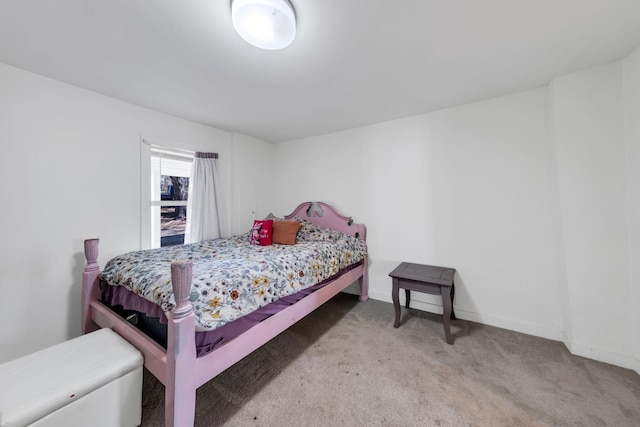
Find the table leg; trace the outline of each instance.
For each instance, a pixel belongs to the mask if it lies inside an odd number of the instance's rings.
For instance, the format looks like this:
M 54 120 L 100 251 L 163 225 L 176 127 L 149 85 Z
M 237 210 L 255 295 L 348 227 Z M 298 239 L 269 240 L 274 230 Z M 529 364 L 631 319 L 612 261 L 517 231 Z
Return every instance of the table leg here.
M 410 291 L 409 289 L 405 289 L 405 295 L 406 299 L 405 308 L 409 309 L 410 299 Z
M 443 304 L 443 322 L 446 341 L 449 344 L 453 344 L 453 339 L 451 335 L 450 328 L 450 323 L 452 311 L 452 303 L 450 291 L 445 285 L 440 287 Z
M 392 299 L 395 311 L 395 317 L 394 328 L 398 328 L 400 319 L 400 312 L 401 310 L 399 300 L 399 279 L 393 277 L 392 295 Z
M 455 287 L 453 283 L 452 284 L 450 294 L 452 307 L 451 312 L 451 319 L 453 320 L 457 320 L 457 318 L 455 315 L 453 306 L 455 291 Z

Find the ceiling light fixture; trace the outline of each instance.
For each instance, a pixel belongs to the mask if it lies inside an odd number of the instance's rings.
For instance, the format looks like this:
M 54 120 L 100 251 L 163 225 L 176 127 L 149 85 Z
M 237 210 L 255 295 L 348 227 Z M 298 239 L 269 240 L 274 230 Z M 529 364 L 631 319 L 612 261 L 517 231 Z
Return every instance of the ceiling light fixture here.
M 288 0 L 232 0 L 232 20 L 234 27 L 240 36 L 249 43 L 260 48 L 270 50 L 276 50 L 284 48 L 291 44 L 296 34 L 296 21 L 293 7 Z

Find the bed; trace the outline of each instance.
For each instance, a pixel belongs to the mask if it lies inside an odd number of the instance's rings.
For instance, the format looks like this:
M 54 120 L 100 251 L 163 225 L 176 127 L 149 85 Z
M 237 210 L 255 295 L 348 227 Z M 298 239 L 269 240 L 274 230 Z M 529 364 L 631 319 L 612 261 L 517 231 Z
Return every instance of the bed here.
M 347 267 L 342 260 L 329 262 L 327 268 L 316 261 L 302 267 L 301 263 L 309 257 L 301 255 L 288 264 L 295 264 L 296 277 L 289 271 L 289 286 L 274 286 L 286 289 L 287 294 L 281 297 L 272 294 L 273 290 L 267 287 L 256 293 L 257 308 L 248 314 L 242 305 L 234 306 L 221 315 L 218 305 L 221 296 L 210 296 L 211 287 L 206 290 L 209 306 L 202 314 L 202 282 L 212 282 L 213 271 L 204 274 L 199 260 L 206 255 L 186 254 L 180 250 L 192 250 L 186 245 L 174 253 L 181 259 L 165 259 L 166 271 L 154 273 L 159 276 L 170 273 L 170 279 L 160 281 L 168 284 L 168 290 L 159 286 L 152 287 L 152 291 L 142 291 L 132 285 L 131 290 L 121 286 L 112 286 L 107 280 L 129 285 L 134 279 L 124 277 L 122 272 L 133 268 L 121 268 L 114 275 L 112 266 L 121 262 L 117 257 L 108 263 L 102 272 L 98 264 L 98 239 L 85 240 L 86 264 L 83 275 L 82 316 L 83 334 L 101 328 L 111 328 L 142 352 L 144 359 L 144 365 L 165 387 L 165 422 L 167 426 L 188 426 L 194 423 L 196 390 L 201 386 L 282 332 L 353 283 L 358 281 L 361 301 L 368 300 L 368 263 L 366 251 L 366 228 L 341 215 L 331 206 L 322 202 L 304 202 L 282 220 L 301 222 L 299 239 L 305 226 L 310 240 L 329 240 L 337 238 L 364 246 L 364 256 L 359 260 L 347 253 Z M 261 248 L 246 248 L 253 254 L 267 256 L 256 262 L 260 265 L 273 264 L 272 259 L 281 259 L 268 251 L 305 250 L 306 241 L 286 249 L 274 244 L 273 249 Z M 152 333 L 154 329 L 140 327 L 130 320 L 139 316 L 159 320 L 153 324 L 165 329 L 159 333 L 160 339 Z M 133 258 L 139 267 L 148 263 L 137 254 L 130 253 L 124 258 Z M 253 278 L 253 285 L 259 287 L 275 280 Z M 222 290 L 222 295 L 235 301 L 240 299 L 237 294 Z M 234 243 L 249 239 L 249 234 L 236 237 Z M 218 269 L 233 273 L 233 269 L 225 267 Z M 245 274 L 253 268 L 240 267 Z M 278 260 L 276 269 L 282 269 L 282 263 Z M 250 316 L 258 316 L 249 323 Z M 317 252 L 325 249 L 310 249 Z

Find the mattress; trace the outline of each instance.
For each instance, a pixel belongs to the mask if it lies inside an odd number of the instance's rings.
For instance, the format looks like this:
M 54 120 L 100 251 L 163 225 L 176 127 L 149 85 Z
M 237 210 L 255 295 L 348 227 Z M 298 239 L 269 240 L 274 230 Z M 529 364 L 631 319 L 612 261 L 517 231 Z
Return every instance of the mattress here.
M 166 337 L 166 313 L 175 306 L 171 284 L 170 269 L 171 262 L 177 259 L 190 259 L 193 264 L 193 280 L 189 299 L 194 309 L 199 355 L 209 351 L 261 321 L 304 297 L 343 272 L 361 263 L 367 255 L 365 243 L 360 239 L 301 220 L 301 225 L 295 245 L 250 245 L 250 233 L 186 245 L 132 252 L 116 257 L 109 261 L 100 275 L 100 280 L 109 286 L 103 286 L 103 302 L 134 322 L 162 344 L 162 336 Z
M 225 344 L 257 324 L 295 303 L 305 297 L 322 288 L 342 274 L 362 264 L 360 262 L 345 269 L 329 279 L 321 283 L 279 299 L 244 316 L 211 331 L 196 331 L 196 352 L 199 357 Z M 167 345 L 167 318 L 164 312 L 157 306 L 131 292 L 124 288 L 105 285 L 102 292 L 102 302 L 139 329 L 159 344 L 166 349 Z

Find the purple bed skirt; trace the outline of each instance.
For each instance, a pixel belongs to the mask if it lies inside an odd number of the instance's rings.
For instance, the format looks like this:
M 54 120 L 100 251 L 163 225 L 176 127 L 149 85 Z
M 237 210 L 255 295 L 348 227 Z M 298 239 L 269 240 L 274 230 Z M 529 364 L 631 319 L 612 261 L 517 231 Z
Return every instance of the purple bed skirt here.
M 240 335 L 255 325 L 302 299 L 308 295 L 323 287 L 337 277 L 361 264 L 357 263 L 343 270 L 337 275 L 318 284 L 277 300 L 251 313 L 224 325 L 216 330 L 196 332 L 196 349 L 198 357 L 204 355 L 225 343 Z M 102 302 L 112 308 L 119 306 L 126 310 L 144 314 L 145 321 L 154 323 L 153 328 L 160 335 L 164 334 L 164 342 L 166 342 L 166 332 L 167 318 L 160 307 L 120 286 L 111 286 L 103 281 L 102 292 Z M 160 336 L 159 344 L 165 346 Z

